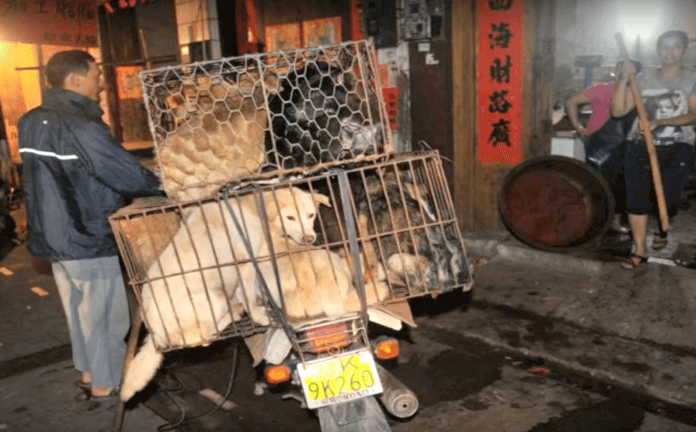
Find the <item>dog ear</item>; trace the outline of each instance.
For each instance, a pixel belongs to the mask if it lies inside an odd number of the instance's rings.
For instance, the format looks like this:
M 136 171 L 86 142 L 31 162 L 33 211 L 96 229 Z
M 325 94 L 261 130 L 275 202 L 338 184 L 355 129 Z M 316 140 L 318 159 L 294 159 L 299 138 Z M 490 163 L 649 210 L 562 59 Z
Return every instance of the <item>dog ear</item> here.
M 313 193 L 312 196 L 315 202 L 322 204 L 328 207 L 332 207 L 329 197 L 325 195 L 317 193 Z

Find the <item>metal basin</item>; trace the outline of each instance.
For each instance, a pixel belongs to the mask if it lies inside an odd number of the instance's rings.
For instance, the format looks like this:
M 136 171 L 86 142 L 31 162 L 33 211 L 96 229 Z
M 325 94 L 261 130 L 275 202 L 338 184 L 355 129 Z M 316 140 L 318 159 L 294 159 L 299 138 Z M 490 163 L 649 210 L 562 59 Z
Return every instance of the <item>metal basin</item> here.
M 513 169 L 506 177 L 499 199 L 499 209 L 503 222 L 510 232 L 523 242 L 535 248 L 550 251 L 570 250 L 586 248 L 596 244 L 603 236 L 611 224 L 614 212 L 614 206 L 609 186 L 599 173 L 582 162 L 575 159 L 562 156 L 543 156 L 527 160 Z

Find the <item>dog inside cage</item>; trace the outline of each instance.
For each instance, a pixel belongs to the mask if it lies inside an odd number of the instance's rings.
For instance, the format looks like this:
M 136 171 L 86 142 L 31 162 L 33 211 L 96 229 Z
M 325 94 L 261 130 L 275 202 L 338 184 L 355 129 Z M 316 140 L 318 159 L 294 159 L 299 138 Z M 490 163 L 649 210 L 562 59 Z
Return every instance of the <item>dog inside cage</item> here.
M 123 393 L 125 400 L 144 387 L 154 375 L 162 360 L 162 351 L 186 347 L 206 345 L 216 340 L 234 335 L 247 335 L 278 322 L 280 313 L 294 326 L 300 327 L 309 320 L 336 318 L 361 311 L 363 301 L 375 305 L 387 299 L 390 293 L 386 282 L 376 280 L 364 284 L 347 239 L 335 243 L 333 248 L 316 245 L 319 207 L 337 208 L 329 197 L 318 192 L 316 180 L 267 187 L 255 192 L 238 192 L 201 200 L 146 209 L 124 210 L 111 217 L 112 226 L 138 298 L 149 333 L 129 370 L 134 371 L 126 378 Z M 245 316 L 252 327 L 238 324 Z M 171 240 L 163 247 L 162 239 L 168 236 Z
M 415 296 L 463 286 L 470 277 L 462 243 L 438 156 L 406 156 L 378 164 L 365 164 L 268 186 L 253 192 L 233 192 L 228 198 L 218 195 L 204 199 L 141 210 L 137 208 L 112 217 L 112 226 L 120 235 L 119 245 L 134 283 L 142 287 L 138 293 L 149 328 L 158 347 L 204 345 L 218 337 L 227 326 L 248 317 L 254 325 L 269 326 L 274 320 L 268 305 L 270 299 L 292 320 L 334 316 L 360 310 L 358 291 L 364 289 L 368 304 L 373 305 L 391 299 Z
M 378 86 L 373 49 L 364 42 L 352 42 L 335 46 L 268 54 L 249 55 L 245 57 L 143 71 L 140 76 L 164 188 L 170 198 L 178 202 L 209 196 L 217 192 L 228 182 L 251 177 L 261 172 L 279 172 L 285 169 L 335 163 L 387 152 L 392 148 L 390 135 L 385 132 L 386 118 Z
M 376 95 L 367 91 L 366 83 L 356 77 L 360 72 L 357 62 L 339 65 L 329 60 L 316 60 L 295 68 L 281 80 L 279 92 L 271 98 L 269 106 L 272 127 L 266 141 L 269 154 L 277 160 L 271 160 L 272 164 L 284 168 L 299 166 L 310 166 L 322 163 L 354 159 L 360 156 L 376 154 L 384 151 L 383 132 Z
M 442 166 L 436 152 L 394 156 L 376 73 L 374 50 L 365 41 L 287 52 L 252 55 L 141 72 L 140 76 L 162 180 L 168 198 L 147 199 L 121 210 L 109 218 L 149 333 L 125 376 L 121 397 L 126 401 L 153 378 L 165 351 L 208 344 L 227 337 L 249 335 L 286 324 L 294 328 L 384 306 L 390 302 L 470 285 L 471 277 Z
M 471 282 L 464 252 L 438 155 L 404 155 L 379 164 L 361 164 L 264 186 L 225 190 L 214 197 L 186 202 L 123 209 L 110 219 L 149 332 L 125 379 L 121 395 L 126 400 L 153 378 L 166 350 L 203 345 L 231 336 L 246 336 L 286 319 L 294 329 L 318 320 L 334 319 L 372 307 L 410 297 L 441 292 Z
M 157 157 L 164 187 L 170 197 L 178 201 L 207 197 L 217 192 L 223 184 L 233 179 L 246 176 L 258 170 L 265 161 L 264 138 L 268 124 L 266 97 L 278 91 L 278 77 L 272 72 L 261 72 L 257 69 L 239 71 L 223 70 L 218 74 L 195 72 L 187 79 L 166 81 L 158 89 L 159 108 L 165 107 L 157 117 L 163 122 L 154 129 L 161 142 L 157 147 Z
M 465 285 L 470 278 L 469 269 L 441 168 L 434 163 L 437 159 L 415 157 L 405 162 L 387 162 L 347 170 L 351 199 L 351 209 L 354 213 L 366 276 L 387 280 L 394 297 L 407 297 L 424 294 L 433 291 L 449 290 Z M 323 210 L 323 241 L 332 244 L 344 235 L 344 220 L 340 219 L 341 213 L 330 213 Z M 330 193 L 339 194 L 335 184 Z

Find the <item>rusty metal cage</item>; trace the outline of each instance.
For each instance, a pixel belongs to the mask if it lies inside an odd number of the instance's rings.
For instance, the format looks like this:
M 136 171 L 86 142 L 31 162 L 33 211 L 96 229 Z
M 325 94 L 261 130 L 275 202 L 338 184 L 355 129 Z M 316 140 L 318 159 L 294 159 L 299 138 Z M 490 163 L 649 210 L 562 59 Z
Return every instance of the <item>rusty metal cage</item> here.
M 162 198 L 141 199 L 111 216 L 110 221 L 133 288 L 142 307 L 145 323 L 160 351 L 207 344 L 215 340 L 262 331 L 269 326 L 289 326 L 295 328 L 324 319 L 335 319 L 350 313 L 365 313 L 366 308 L 458 288 L 469 289 L 473 282 L 439 153 L 433 152 L 388 155 L 379 161 L 343 163 L 308 175 L 235 185 L 214 196 L 178 203 Z
M 394 149 L 377 75 L 374 47 L 368 41 L 352 41 L 337 45 L 317 47 L 274 53 L 255 54 L 143 71 L 139 75 L 164 187 L 169 197 L 178 202 L 213 195 L 225 184 L 247 178 L 273 177 L 280 172 L 310 172 L 312 167 L 334 165 L 387 153 Z

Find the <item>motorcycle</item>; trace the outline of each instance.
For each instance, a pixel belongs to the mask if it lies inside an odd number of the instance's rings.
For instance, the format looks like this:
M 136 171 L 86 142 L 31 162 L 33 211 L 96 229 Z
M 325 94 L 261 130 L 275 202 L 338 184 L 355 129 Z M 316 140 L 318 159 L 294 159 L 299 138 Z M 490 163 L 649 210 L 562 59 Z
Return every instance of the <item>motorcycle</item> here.
M 266 364 L 263 373 L 265 382 L 272 387 L 289 384 L 290 388 L 282 398 L 298 400 L 302 408 L 315 409 L 322 431 L 391 431 L 383 410 L 401 420 L 414 416 L 419 406 L 417 395 L 379 363 L 393 361 L 400 355 L 399 343 L 396 338 L 384 336 L 369 338 L 365 322 L 358 314 L 330 322 L 305 326 L 292 331 L 292 342 L 283 330 L 279 329 L 266 336 L 261 344 L 247 338 L 247 343 L 255 358 L 262 356 Z M 382 311 L 372 310 L 373 321 L 392 322 L 396 319 Z M 377 314 L 385 314 L 380 319 Z M 390 327 L 396 331 L 400 327 Z M 259 345 L 263 353 L 258 352 Z
M 249 257 L 255 256 L 244 229 L 244 220 L 238 220 L 231 206 L 229 195 L 255 195 L 268 254 L 242 263 L 230 262 L 223 266 L 253 265 L 261 297 L 245 301 L 263 301 L 271 325 L 260 326 L 247 315 L 242 321 L 234 321 L 207 340 L 199 340 L 198 347 L 228 337 L 243 337 L 256 363 L 265 362 L 264 378 L 271 385 L 288 384 L 291 389 L 285 397 L 299 400 L 306 408 L 316 410 L 323 431 L 390 431 L 384 411 L 397 418 L 410 418 L 418 409 L 418 397 L 379 363 L 396 359 L 400 353 L 398 339 L 384 336 L 370 337 L 369 328 L 382 327 L 398 332 L 404 324 L 413 325 L 408 299 L 426 295 L 435 296 L 447 290 L 471 288 L 473 283 L 439 155 L 435 152 L 394 155 L 378 163 L 348 165 L 311 176 L 224 191 L 218 196 L 190 203 L 162 205 L 156 198 L 151 205 L 138 203 L 122 210 L 110 218 L 129 276 L 129 280 L 140 300 L 142 285 L 150 283 L 141 263 L 149 261 L 142 256 L 155 257 L 170 237 L 162 235 L 157 246 L 153 227 L 160 226 L 163 233 L 187 233 L 190 228 L 185 216 L 201 206 L 213 206 L 228 215 L 233 223 L 227 230 L 242 239 Z M 301 246 L 298 255 L 317 253 L 334 267 L 333 259 L 345 260 L 351 293 L 357 293 L 360 306 L 339 316 L 315 315 L 299 320 L 287 317 L 282 290 L 284 281 L 278 269 L 280 260 L 292 261 L 292 252 L 274 253 L 268 214 L 262 194 L 290 187 L 324 195 L 330 201 L 317 216 L 314 224 L 319 226 L 316 244 Z M 192 263 L 186 273 L 196 276 L 221 271 L 223 263 L 214 266 Z M 389 293 L 384 300 L 368 302 L 367 292 L 378 279 Z M 205 225 L 202 236 L 210 239 L 222 236 Z M 197 298 L 212 301 L 216 295 L 206 289 Z M 131 340 L 124 370 L 135 349 L 136 341 Z M 162 352 L 194 346 L 173 345 L 159 348 Z M 228 310 L 240 309 L 227 297 Z M 180 307 L 190 299 L 181 297 L 176 299 Z M 321 292 L 336 290 L 337 285 L 321 288 Z M 199 238 L 195 245 L 209 244 Z M 264 272 L 259 265 L 263 259 L 266 266 Z M 301 281 L 302 277 L 296 273 L 293 280 Z
M 133 290 L 144 314 L 136 314 L 124 370 L 128 368 L 136 343 L 141 318 L 151 336 L 146 354 L 158 359 L 167 351 L 208 345 L 220 339 L 244 337 L 256 361 L 266 360 L 266 381 L 291 385 L 290 395 L 316 411 L 323 431 L 389 431 L 384 410 L 401 419 L 417 412 L 418 398 L 379 363 L 394 360 L 399 352 L 397 339 L 369 336 L 368 325 L 397 329 L 411 321 L 408 299 L 458 288 L 471 289 L 471 274 L 441 159 L 435 151 L 396 154 L 379 82 L 375 48 L 368 41 L 351 41 L 334 46 L 264 54 L 142 71 L 139 77 L 167 196 L 132 204 L 109 217 Z M 269 235 L 268 219 L 283 220 L 277 190 L 294 188 L 322 195 L 330 202 L 293 219 L 291 225 L 302 225 L 299 234 L 274 225 L 274 236 Z M 303 276 L 315 277 L 312 288 L 318 297 L 302 297 L 304 316 L 291 311 L 281 293 L 305 292 L 300 272 L 278 276 L 279 260 L 292 261 L 291 255 L 322 256 L 323 269 L 331 268 L 321 279 L 307 264 Z M 229 201 L 244 200 L 254 227 L 247 232 L 243 214 L 238 221 Z M 299 252 L 285 251 L 282 257 L 273 252 L 273 241 L 291 238 L 301 246 Z M 263 209 L 264 196 L 274 195 L 275 215 Z M 286 214 L 300 209 L 296 199 L 284 199 Z M 243 251 L 239 242 L 245 237 L 255 245 Z M 320 231 L 304 223 L 315 219 Z M 258 223 L 264 223 L 262 240 Z
M 246 337 L 245 341 L 257 365 L 265 360 L 264 381 L 271 386 L 290 385 L 291 390 L 284 395 L 283 399 L 295 399 L 301 403 L 301 407 L 315 410 L 323 432 L 391 431 L 384 411 L 399 419 L 405 419 L 414 416 L 420 406 L 416 394 L 379 363 L 393 361 L 400 355 L 399 340 L 387 336 L 369 337 L 372 325 L 398 332 L 405 323 L 415 325 L 407 299 L 385 304 L 367 305 L 361 267 L 360 250 L 358 246 L 359 233 L 354 216 L 349 209 L 355 208 L 355 196 L 350 194 L 351 183 L 347 171 L 340 171 L 328 175 L 338 187 L 334 195 L 343 210 L 343 221 L 346 234 L 343 239 L 347 241 L 353 261 L 354 279 L 362 303 L 361 312 L 329 321 L 323 320 L 295 325 L 288 321 L 279 305 L 275 304 L 264 278 L 268 278 L 257 268 L 258 278 L 273 314 L 280 325 L 264 333 Z M 437 295 L 445 287 L 431 287 L 426 294 Z M 366 168 L 360 168 L 362 178 Z M 422 161 L 416 158 L 410 164 Z

